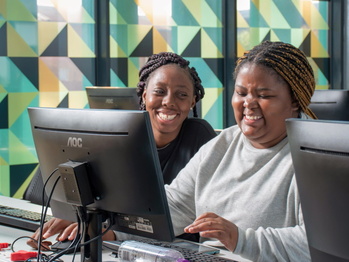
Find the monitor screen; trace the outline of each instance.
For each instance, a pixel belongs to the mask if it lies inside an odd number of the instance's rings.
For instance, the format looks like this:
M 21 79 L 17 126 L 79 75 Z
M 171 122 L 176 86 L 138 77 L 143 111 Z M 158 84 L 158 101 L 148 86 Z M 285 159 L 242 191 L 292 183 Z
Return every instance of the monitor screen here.
M 349 122 L 339 121 L 288 119 L 286 121 L 287 131 L 302 208 L 310 252 L 313 261 L 316 262 L 328 261 L 335 262 L 349 261 L 348 237 L 349 233 L 349 131 Z
M 86 87 L 86 92 L 88 99 L 90 109 L 119 109 L 134 110 L 138 110 L 140 106 L 139 105 L 139 99 L 136 92 L 136 88 L 122 87 L 98 87 L 95 86 L 91 87 Z
M 42 175 L 44 181 L 48 180 L 45 190 L 48 196 L 53 192 L 50 204 L 54 217 L 76 221 L 76 206 L 85 206 L 86 210 L 94 213 L 111 215 L 114 221 L 113 230 L 165 241 L 173 241 L 174 235 L 161 170 L 148 112 L 144 111 L 122 110 L 47 108 L 28 108 L 30 118 L 33 137 Z M 89 221 L 91 225 L 97 227 L 102 225 L 94 225 Z M 54 188 L 54 183 L 58 179 L 57 184 Z M 53 177 L 49 177 L 53 172 Z M 57 172 L 53 171 L 58 168 Z
M 327 120 L 336 120 L 349 121 L 349 90 L 331 89 L 333 90 L 315 90 L 315 91 L 311 99 L 311 104 L 309 105 L 310 109 L 314 112 L 318 119 Z

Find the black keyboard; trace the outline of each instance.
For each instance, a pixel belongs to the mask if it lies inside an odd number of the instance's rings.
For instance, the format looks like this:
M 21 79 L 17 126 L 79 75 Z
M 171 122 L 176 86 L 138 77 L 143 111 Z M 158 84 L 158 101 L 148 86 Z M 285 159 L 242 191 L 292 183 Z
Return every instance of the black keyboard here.
M 5 225 L 19 228 L 34 232 L 35 231 L 40 227 L 41 213 L 37 212 L 20 209 L 2 205 L 0 205 L 0 224 L 4 224 Z M 49 220 L 53 216 L 47 215 L 46 216 L 45 222 Z
M 168 248 L 173 249 L 178 251 L 183 255 L 185 259 L 190 261 L 191 262 L 233 262 L 238 262 L 233 260 L 220 257 L 217 253 L 217 255 L 213 255 L 204 253 L 200 253 L 191 249 L 186 248 L 184 247 L 180 247 L 172 243 L 153 240 L 148 240 L 144 239 L 140 240 L 137 239 L 137 241 Z M 106 247 L 109 249 L 113 250 L 117 250 L 120 243 L 117 241 L 104 241 L 102 245 Z

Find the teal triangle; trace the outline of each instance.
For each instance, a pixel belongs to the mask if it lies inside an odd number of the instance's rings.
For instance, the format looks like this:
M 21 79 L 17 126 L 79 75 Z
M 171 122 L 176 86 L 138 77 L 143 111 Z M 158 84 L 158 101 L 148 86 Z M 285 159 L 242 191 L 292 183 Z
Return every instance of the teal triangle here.
M 110 0 L 110 2 L 116 9 L 121 16 L 122 14 L 122 18 L 125 20 L 126 24 L 139 24 L 138 18 L 139 20 L 138 13 L 138 7 L 135 1 L 126 1 L 114 0 Z
M 110 70 L 110 82 L 111 86 L 113 86 L 126 87 L 122 80 L 117 76 L 113 70 Z
M 267 23 L 261 15 L 259 11 L 256 7 L 254 3 L 251 0 L 250 11 L 250 19 L 249 23 L 250 27 L 269 27 L 268 23 Z
M 282 1 L 278 0 L 280 1 L 273 1 L 290 26 L 292 28 L 301 28 L 305 26 L 305 25 L 309 26 L 305 21 L 300 13 L 293 3 L 292 1 Z
M 209 122 L 214 129 L 222 129 L 223 127 L 223 121 L 222 110 L 221 110 L 223 107 L 223 91 L 218 97 L 217 99 L 210 109 L 203 118 Z
M 9 147 L 9 130 L 7 129 L 0 129 L 0 138 L 1 136 L 0 143 L 0 148 L 8 149 Z M 9 150 L 0 150 L 0 157 L 4 159 L 8 164 L 9 162 Z
M 324 75 L 320 69 L 318 69 L 317 72 L 318 76 L 317 74 L 317 83 L 315 84 L 320 85 L 327 85 L 329 84 L 328 80 L 325 75 Z
M 204 60 L 203 58 L 195 58 L 189 57 L 191 58 L 187 58 L 190 62 L 190 66 L 195 68 L 197 71 L 202 81 L 204 88 L 208 88 L 212 87 L 217 88 L 223 87 L 221 82 L 216 75 L 207 64 Z
M 128 47 L 128 40 L 127 42 L 128 36 L 128 25 L 112 25 L 110 28 L 110 35 L 118 44 L 124 53 L 127 53 Z
M 172 17 L 176 24 L 180 26 L 200 26 L 199 24 L 194 17 L 193 17 L 191 13 L 183 3 L 182 0 L 172 0 Z
M 279 40 L 284 42 L 291 43 L 291 30 L 289 29 L 272 29 L 273 32 L 277 35 Z
M 0 70 L 0 79 L 5 79 L 8 81 L 3 83 L 2 83 L 6 91 L 10 93 L 20 92 L 24 92 L 28 93 L 31 92 L 35 92 L 39 91 L 37 89 L 32 83 L 17 67 L 10 59 L 11 58 L 4 57 L 0 57 L 0 68 L 5 68 L 8 70 Z
M 222 18 L 223 12 L 222 10 L 223 6 L 221 1 L 213 0 L 206 0 L 206 2 L 210 7 L 213 12 L 214 12 L 218 19 L 222 22 Z
M 37 0 L 21 0 L 21 2 L 34 17 L 37 18 L 37 9 L 38 3 L 37 5 Z

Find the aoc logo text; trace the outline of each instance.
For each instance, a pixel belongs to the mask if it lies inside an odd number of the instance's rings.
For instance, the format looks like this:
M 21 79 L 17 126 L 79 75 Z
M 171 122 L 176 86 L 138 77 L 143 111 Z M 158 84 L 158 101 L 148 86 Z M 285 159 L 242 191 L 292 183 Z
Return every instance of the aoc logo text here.
M 77 147 L 81 148 L 82 146 L 82 138 L 73 137 L 69 137 L 68 139 L 67 146 L 70 147 Z

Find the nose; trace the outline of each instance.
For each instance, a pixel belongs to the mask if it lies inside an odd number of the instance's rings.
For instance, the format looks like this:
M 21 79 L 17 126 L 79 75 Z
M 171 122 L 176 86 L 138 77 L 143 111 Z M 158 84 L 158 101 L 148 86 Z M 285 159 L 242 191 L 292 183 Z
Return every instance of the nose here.
M 162 104 L 163 106 L 172 107 L 174 107 L 175 103 L 175 100 L 173 95 L 169 92 L 163 97 Z
M 254 98 L 250 96 L 246 96 L 243 104 L 244 107 L 249 109 L 254 107 L 256 106 L 256 102 Z

